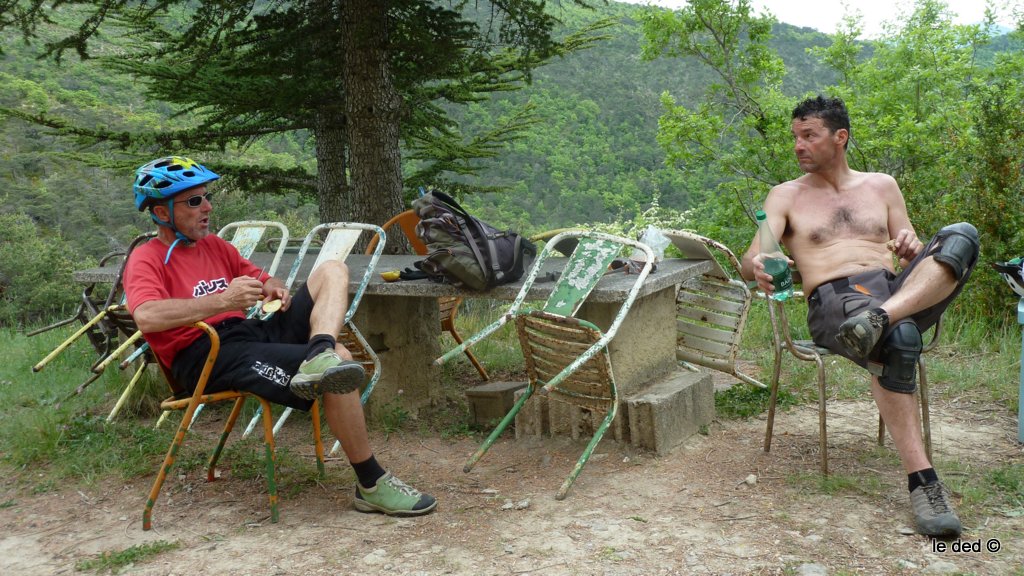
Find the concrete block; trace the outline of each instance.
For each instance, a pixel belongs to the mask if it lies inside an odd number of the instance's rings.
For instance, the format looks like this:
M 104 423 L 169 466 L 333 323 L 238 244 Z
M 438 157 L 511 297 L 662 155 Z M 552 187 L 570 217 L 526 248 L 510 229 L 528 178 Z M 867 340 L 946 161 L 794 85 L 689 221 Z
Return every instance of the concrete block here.
M 516 392 L 523 389 L 527 386 L 527 382 L 490 382 L 467 389 L 465 393 L 469 407 L 473 423 L 482 426 L 492 426 L 496 421 L 500 421 L 512 408 L 517 397 Z
M 711 374 L 691 372 L 679 369 L 624 398 L 628 409 L 629 432 L 632 445 L 653 451 L 660 455 L 666 454 L 699 430 L 703 426 L 711 423 L 714 418 L 714 398 Z
M 548 397 L 535 393 L 525 404 L 515 418 L 515 436 L 518 440 L 524 436 L 539 436 L 549 433 L 548 425 Z M 514 396 L 516 401 L 525 393 L 525 388 L 515 392 Z

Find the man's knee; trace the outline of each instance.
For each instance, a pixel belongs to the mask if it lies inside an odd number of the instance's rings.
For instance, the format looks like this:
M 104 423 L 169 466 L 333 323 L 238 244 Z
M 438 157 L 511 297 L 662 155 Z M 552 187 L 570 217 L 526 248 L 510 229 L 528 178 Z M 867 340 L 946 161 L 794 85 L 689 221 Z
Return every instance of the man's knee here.
M 307 283 L 311 282 L 314 283 L 326 281 L 331 283 L 336 282 L 348 282 L 349 270 L 346 264 L 339 260 L 328 260 L 319 264 L 315 270 L 311 273 Z
M 917 363 L 922 351 L 922 339 L 920 331 L 915 323 L 911 321 L 905 321 L 897 324 L 883 341 L 878 359 L 884 367 L 883 374 L 879 379 L 881 386 L 887 390 L 899 393 L 912 394 L 916 389 L 916 375 Z
M 972 269 L 978 258 L 980 246 L 979 236 L 976 228 L 968 223 L 962 222 L 942 228 L 937 234 L 939 246 L 931 252 L 934 259 L 950 268 L 958 282 Z

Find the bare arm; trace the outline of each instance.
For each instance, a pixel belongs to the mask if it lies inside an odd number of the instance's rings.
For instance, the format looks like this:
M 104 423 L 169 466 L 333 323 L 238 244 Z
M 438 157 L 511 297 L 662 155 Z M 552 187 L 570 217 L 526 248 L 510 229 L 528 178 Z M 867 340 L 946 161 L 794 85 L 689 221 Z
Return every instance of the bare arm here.
M 194 323 L 227 311 L 247 309 L 264 296 L 265 284 L 248 276 L 241 276 L 232 280 L 227 289 L 221 292 L 193 299 L 177 299 L 151 300 L 143 303 L 136 307 L 132 315 L 139 329 L 145 333 L 158 332 Z
M 883 193 L 888 205 L 888 228 L 891 241 L 889 247 L 899 258 L 901 267 L 906 267 L 921 250 L 924 246 L 919 240 L 909 218 L 904 198 L 895 180 L 888 176 L 883 176 L 886 180 L 883 184 Z

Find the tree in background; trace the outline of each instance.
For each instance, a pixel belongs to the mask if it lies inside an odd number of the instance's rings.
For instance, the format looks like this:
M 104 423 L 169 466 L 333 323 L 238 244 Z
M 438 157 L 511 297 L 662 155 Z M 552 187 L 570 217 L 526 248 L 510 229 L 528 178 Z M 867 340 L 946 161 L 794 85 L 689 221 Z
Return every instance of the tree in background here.
M 401 143 L 428 162 L 419 178 L 439 176 L 443 170 L 473 171 L 472 159 L 493 156 L 497 147 L 531 122 L 529 116 L 515 115 L 506 123 L 465 142 L 438 102 L 462 103 L 483 99 L 489 92 L 515 89 L 529 79 L 529 71 L 549 58 L 582 47 L 597 39 L 592 29 L 558 43 L 551 35 L 557 20 L 545 11 L 545 1 L 515 0 L 494 3 L 478 13 L 459 1 L 446 8 L 439 3 L 417 0 L 378 2 L 316 0 L 261 4 L 238 0 L 192 3 L 179 1 L 128 3 L 115 0 L 58 0 L 51 8 L 67 5 L 83 7 L 75 32 L 47 45 L 47 53 L 58 59 L 71 48 L 84 58 L 102 30 L 126 31 L 138 42 L 109 60 L 120 69 L 137 75 L 153 97 L 183 105 L 183 111 L 201 118 L 197 126 L 152 134 L 115 133 L 89 128 L 78 132 L 139 149 L 193 151 L 227 148 L 228 143 L 247 143 L 274 133 L 303 129 L 313 132 L 317 159 L 316 187 L 322 220 L 352 220 L 380 223 L 403 208 Z M 283 170 L 264 165 L 237 165 L 225 160 L 211 164 L 242 179 L 243 186 L 301 188 L 310 181 L 299 169 Z M 40 3 L 11 1 L 6 6 L 11 17 L 0 19 L 0 26 L 17 26 L 28 39 L 53 16 Z M 7 113 L 64 130 L 66 123 L 9 109 Z
M 983 25 L 954 26 L 945 4 L 937 0 L 919 0 L 903 25 L 875 41 L 861 42 L 858 22 L 848 18 L 829 46 L 814 53 L 837 72 L 836 84 L 820 86 L 816 92 L 844 98 L 849 108 L 853 127 L 848 155 L 852 169 L 891 173 L 900 184 L 919 235 L 927 238 L 943 224 L 963 220 L 972 221 L 982 233 L 982 264 L 957 305 L 986 317 L 994 310 L 1012 311 L 1007 303 L 1012 295 L 983 263 L 1024 254 L 1020 229 L 1024 221 L 1020 209 L 1022 197 L 1021 164 L 1024 153 L 1024 119 L 1011 111 L 1021 109 L 1023 53 L 1009 50 L 982 58 L 993 35 L 992 17 Z M 651 9 L 645 16 L 646 57 L 696 57 L 721 78 L 709 87 L 702 101 L 694 108 L 678 104 L 667 94 L 658 137 L 670 160 L 685 169 L 699 165 L 723 178 L 698 210 L 714 223 L 708 226 L 739 249 L 746 245 L 754 226 L 743 219 L 759 206 L 771 186 L 799 175 L 789 139 L 790 112 L 800 97 L 780 93 L 781 62 L 768 46 L 771 18 L 753 15 L 748 1 L 694 0 L 687 8 L 674 12 Z

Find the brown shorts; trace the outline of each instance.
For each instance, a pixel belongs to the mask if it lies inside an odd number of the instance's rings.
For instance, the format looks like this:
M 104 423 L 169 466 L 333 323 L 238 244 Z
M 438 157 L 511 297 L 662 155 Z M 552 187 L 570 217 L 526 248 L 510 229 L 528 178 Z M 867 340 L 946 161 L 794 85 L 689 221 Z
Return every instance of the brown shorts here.
M 854 316 L 867 309 L 879 306 L 900 289 L 906 279 L 919 262 L 933 253 L 941 240 L 946 236 L 941 233 L 935 235 L 908 266 L 898 274 L 882 269 L 868 271 L 846 278 L 842 278 L 819 285 L 808 297 L 808 325 L 812 338 L 817 345 L 828 348 L 835 353 L 842 355 L 865 367 L 868 360 L 876 360 L 880 346 L 876 346 L 867 359 L 849 358 L 845 348 L 836 339 L 839 327 L 847 318 Z M 913 321 L 922 332 L 935 325 L 952 300 L 959 294 L 977 262 L 976 256 L 952 293 L 940 303 L 915 313 L 907 320 Z M 878 341 L 883 342 L 888 335 L 888 331 Z

